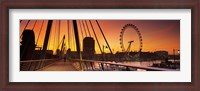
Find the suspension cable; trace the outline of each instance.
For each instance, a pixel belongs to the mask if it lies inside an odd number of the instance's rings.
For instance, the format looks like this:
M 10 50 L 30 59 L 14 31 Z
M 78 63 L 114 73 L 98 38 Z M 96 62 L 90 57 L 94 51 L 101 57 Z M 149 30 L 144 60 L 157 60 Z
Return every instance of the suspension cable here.
M 28 23 L 27 21 L 25 28 L 24 26 L 24 31 L 26 29 L 30 22 L 30 20 L 28 20 Z
M 58 22 L 58 47 L 59 47 L 60 35 L 60 23 L 61 23 L 59 19 Z
M 84 38 L 83 35 L 84 37 L 83 33 L 81 23 L 79 20 L 79 24 L 82 36 L 82 40 Z
M 41 33 L 42 28 L 44 23 L 44 19 L 42 22 L 41 28 L 40 26 L 40 30 L 38 36 L 36 43 L 36 45 L 37 45 L 39 38 L 39 37 Z
M 77 24 L 78 25 L 79 25 L 78 29 L 79 27 L 80 30 L 82 35 L 81 39 L 82 38 L 81 40 L 85 39 L 84 38 L 82 28 L 79 20 Z M 82 46 L 82 42 L 80 44 L 80 46 Z M 81 47 L 80 50 L 82 49 Z M 78 24 L 78 23 L 79 23 L 80 24 Z M 80 36 L 80 33 L 79 34 Z
M 82 22 L 84 29 L 86 37 L 87 37 L 87 34 L 85 26 L 83 20 L 82 21 Z
M 72 28 L 74 28 L 70 26 L 72 26 L 71 21 L 69 21 L 69 35 L 70 39 L 69 40 L 70 47 L 68 47 L 72 50 L 71 46 L 72 48 L 73 45 L 73 41 L 72 43 L 73 36 L 70 37 L 71 34 L 72 36 L 72 31 L 73 33 Z
M 102 53 L 103 53 L 99 42 L 94 29 L 91 21 L 89 19 L 90 24 L 94 34 L 98 44 L 99 48 L 101 52 Z
M 24 31 L 27 27 L 30 21 L 29 19 L 25 26 L 23 30 Z M 21 39 L 22 37 L 23 31 L 20 36 Z
M 59 41 L 58 48 L 57 48 L 58 50 L 60 46 L 62 42 L 62 41 L 63 40 Z
M 50 40 L 51 38 L 48 38 L 49 43 L 48 41 L 47 44 L 47 50 L 44 51 L 44 54 L 41 54 L 45 56 L 43 56 L 44 58 L 43 59 L 47 58 L 46 57 L 47 52 L 46 52 L 48 49 L 50 44 Z M 52 31 L 50 31 L 49 37 L 50 37 Z M 52 25 L 49 27 L 51 27 L 50 30 L 52 30 Z M 48 25 L 49 25 L 47 22 L 47 27 L 48 29 Z M 49 20 L 48 21 L 49 23 Z M 52 20 L 52 22 L 53 22 L 53 21 Z M 43 64 L 43 61 L 42 62 Z
M 72 46 L 74 51 L 75 51 L 75 36 L 73 36 L 74 38 L 72 38 Z M 73 27 L 71 29 L 72 33 L 71 35 L 75 35 L 74 31 L 72 30 L 74 30 Z M 73 24 L 71 25 L 73 26 Z
M 80 32 L 78 36 L 81 36 L 82 33 L 82 37 L 80 37 L 82 41 L 84 39 L 82 29 L 80 22 L 80 21 L 77 20 L 78 31 L 79 29 L 81 31 L 81 35 Z M 82 46 L 82 42 L 80 42 L 80 46 L 81 46 Z M 80 47 L 80 52 L 82 48 Z
M 55 19 L 54 23 L 55 21 L 54 28 L 54 32 L 55 30 L 54 34 L 56 34 L 56 27 L 57 21 Z M 55 46 L 55 41 L 56 39 L 55 38 L 57 37 L 54 37 L 53 47 L 53 51 Z
M 36 20 L 32 28 L 33 31 L 37 22 L 37 20 Z
M 63 39 L 59 42 L 59 44 L 57 49 L 59 49 L 59 48 L 62 43 Z M 62 48 L 61 47 L 61 49 L 62 49 Z
M 96 22 L 103 36 L 105 41 L 106 41 L 107 46 L 108 46 L 111 53 L 112 54 L 113 54 L 111 49 L 106 38 L 105 37 L 105 36 L 97 20 L 96 21 Z
M 70 21 L 68 19 L 68 46 L 70 49 L 70 23 L 69 25 Z
M 86 25 L 89 35 L 90 38 L 91 36 L 88 26 L 86 19 L 85 21 Z

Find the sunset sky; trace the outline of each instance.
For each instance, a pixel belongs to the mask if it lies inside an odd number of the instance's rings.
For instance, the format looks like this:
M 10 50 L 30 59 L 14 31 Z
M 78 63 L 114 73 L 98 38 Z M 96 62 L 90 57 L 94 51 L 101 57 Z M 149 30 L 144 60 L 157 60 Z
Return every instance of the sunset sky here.
M 118 52 L 117 51 L 121 52 L 122 50 L 120 47 L 120 32 L 124 25 L 128 24 L 132 24 L 136 26 L 139 30 L 142 36 L 143 44 L 142 51 L 144 52 L 148 52 L 148 51 L 152 52 L 154 51 L 165 50 L 169 52 L 169 54 L 173 54 L 173 49 L 177 49 L 176 50 L 180 49 L 180 21 L 178 20 L 98 20 L 99 23 L 106 37 L 113 52 L 114 53 Z M 65 44 L 65 49 L 69 49 L 69 44 L 68 44 L 70 41 L 70 47 L 72 51 L 76 50 L 75 44 L 75 40 L 73 31 L 72 20 L 57 20 L 53 20 L 53 25 L 51 28 L 50 38 L 49 39 L 48 50 L 54 50 L 54 53 L 57 48 L 58 48 L 58 44 L 62 39 L 65 34 L 66 39 L 65 40 L 66 46 Z M 42 47 L 46 30 L 48 20 L 31 20 L 26 27 L 28 20 L 22 20 L 20 24 L 20 36 L 24 30 L 25 29 L 33 29 L 33 30 L 35 34 L 35 44 L 40 47 Z M 124 36 L 124 40 L 125 50 L 128 46 L 128 41 L 134 40 L 132 41 L 134 41 L 131 47 L 131 51 L 138 51 L 139 49 L 139 39 L 136 31 L 132 28 L 129 28 L 125 30 Z M 91 26 L 89 22 L 89 20 L 83 21 L 85 26 L 86 31 L 85 31 L 83 25 L 82 21 L 79 20 L 77 21 L 81 48 L 82 51 L 82 43 L 83 37 L 88 36 L 89 36 L 88 30 L 85 22 L 87 22 L 88 27 L 92 37 L 95 39 Z M 97 24 L 95 20 L 91 20 L 93 26 L 96 33 L 101 46 L 106 45 L 106 42 L 105 42 Z M 96 40 L 95 41 L 95 49 L 96 53 L 100 53 L 100 51 L 98 46 Z M 109 54 L 109 52 L 108 48 L 104 51 Z M 69 21 L 69 25 L 70 33 L 68 31 L 68 21 Z M 68 40 L 68 32 L 70 35 L 70 40 Z M 38 37 L 38 36 L 41 29 L 41 32 L 39 38 Z M 85 32 L 88 34 L 86 36 Z M 59 34 L 59 30 L 60 28 L 60 32 Z

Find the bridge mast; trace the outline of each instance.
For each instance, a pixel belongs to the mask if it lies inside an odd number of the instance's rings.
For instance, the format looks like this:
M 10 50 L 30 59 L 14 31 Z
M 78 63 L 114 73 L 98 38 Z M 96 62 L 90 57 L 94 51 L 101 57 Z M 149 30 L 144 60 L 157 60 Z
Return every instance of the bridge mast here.
M 46 53 L 45 53 L 47 49 L 48 42 L 50 34 L 50 32 L 53 20 L 49 20 L 48 23 L 45 36 L 43 47 L 42 54 L 40 58 L 42 59 L 46 59 L 45 58 Z
M 76 20 L 73 20 L 74 31 L 76 43 L 77 55 L 78 59 L 82 60 L 82 58 L 80 50 L 79 36 L 78 31 L 77 24 Z M 83 67 L 80 61 L 80 66 L 83 71 Z
M 76 43 L 77 55 L 78 59 L 82 59 L 80 49 L 79 37 L 78 34 L 79 36 L 78 31 L 77 24 L 76 20 L 73 20 L 74 31 Z

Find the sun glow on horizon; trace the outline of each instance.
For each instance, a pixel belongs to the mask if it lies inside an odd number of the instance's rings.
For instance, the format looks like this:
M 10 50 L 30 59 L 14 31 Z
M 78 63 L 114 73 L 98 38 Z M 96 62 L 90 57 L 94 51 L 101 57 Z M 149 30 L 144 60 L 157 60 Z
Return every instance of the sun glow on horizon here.
M 133 24 L 138 27 L 139 32 L 140 31 L 142 38 L 143 44 L 142 51 L 145 52 L 150 52 L 162 50 L 165 50 L 169 52 L 169 54 L 173 54 L 173 49 L 180 49 L 180 20 L 98 20 L 98 21 L 109 44 L 113 53 L 120 52 L 122 51 L 120 43 L 120 33 L 122 28 L 127 24 Z M 53 20 L 53 25 L 52 23 L 51 29 L 48 46 L 47 50 L 53 50 L 55 54 L 57 48 L 60 49 L 59 43 L 60 44 L 63 37 L 65 34 L 65 49 L 66 51 L 69 47 L 73 51 L 77 50 L 76 49 L 75 39 L 74 34 L 72 20 L 68 21 L 69 20 Z M 35 43 L 38 47 L 42 47 L 44 39 L 47 26 L 48 20 L 30 20 L 28 24 L 28 20 L 22 20 L 20 24 L 20 33 L 21 35 L 24 30 L 25 29 L 29 29 L 34 31 L 35 35 Z M 82 52 L 82 41 L 84 37 L 87 37 L 91 35 L 94 38 L 95 42 L 95 49 L 96 53 L 100 54 L 100 50 L 96 40 L 95 37 L 93 30 L 90 24 L 89 20 L 77 20 L 77 23 L 79 35 L 79 40 L 81 47 L 80 47 Z M 139 40 L 138 35 L 136 31 L 130 28 L 125 31 L 124 36 L 124 45 L 126 49 L 128 46 L 128 41 L 134 40 L 132 41 L 134 41 L 131 47 L 130 51 L 138 51 L 140 45 L 139 44 Z M 106 43 L 95 20 L 91 20 L 92 25 L 96 34 L 101 47 L 102 48 Z M 108 48 L 103 52 L 109 53 L 109 52 Z

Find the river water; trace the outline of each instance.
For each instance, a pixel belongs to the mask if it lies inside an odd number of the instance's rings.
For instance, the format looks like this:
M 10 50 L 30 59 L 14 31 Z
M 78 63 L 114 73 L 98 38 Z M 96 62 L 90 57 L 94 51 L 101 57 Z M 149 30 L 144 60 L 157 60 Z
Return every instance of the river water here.
M 151 61 L 146 61 L 138 62 L 140 61 L 130 62 L 118 62 L 120 63 L 132 65 L 145 66 L 152 66 L 154 64 L 158 64 L 162 62 L 162 60 L 155 60 Z M 173 60 L 167 60 L 173 62 L 175 61 Z M 179 60 L 174 60 L 177 61 L 181 61 Z
M 152 61 L 140 61 L 142 62 L 136 61 L 135 62 L 133 61 L 119 62 L 117 62 L 117 63 L 125 64 L 129 65 L 138 66 L 152 66 L 154 64 L 158 64 L 162 62 L 162 60 L 154 60 Z M 97 63 L 94 63 L 95 68 L 100 69 L 101 69 L 101 65 Z M 112 63 L 116 63 L 116 62 L 112 61 L 106 61 Z M 140 69 L 137 70 L 140 71 L 144 71 L 146 70 Z M 175 61 L 173 60 L 167 60 L 173 62 Z M 174 60 L 178 62 L 179 61 L 180 63 L 180 60 Z M 109 66 L 110 66 L 110 65 L 109 64 Z

